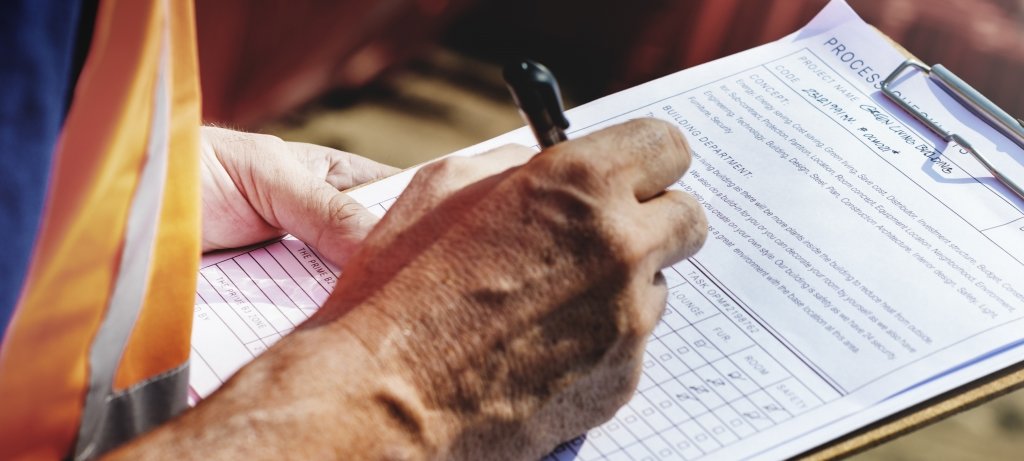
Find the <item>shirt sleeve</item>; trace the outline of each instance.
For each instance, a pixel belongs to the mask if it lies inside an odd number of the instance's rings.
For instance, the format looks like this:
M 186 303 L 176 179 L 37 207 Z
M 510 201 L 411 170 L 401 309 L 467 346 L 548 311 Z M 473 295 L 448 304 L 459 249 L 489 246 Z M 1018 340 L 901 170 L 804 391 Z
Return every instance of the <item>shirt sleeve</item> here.
M 24 281 L 39 225 L 46 192 L 52 157 L 68 107 L 70 97 L 91 33 L 91 17 L 95 12 L 94 3 L 60 0 L 6 0 L 0 4 L 0 125 L 0 225 L 5 237 L 3 255 L 0 259 L 0 341 L 10 321 Z

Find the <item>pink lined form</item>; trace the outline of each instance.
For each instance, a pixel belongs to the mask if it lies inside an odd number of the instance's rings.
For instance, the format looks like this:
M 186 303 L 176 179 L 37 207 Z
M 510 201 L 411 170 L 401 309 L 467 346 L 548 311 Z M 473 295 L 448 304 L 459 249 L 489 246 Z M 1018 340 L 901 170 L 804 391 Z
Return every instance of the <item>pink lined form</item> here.
M 204 256 L 198 276 L 193 326 L 190 388 L 190 401 L 194 404 L 218 388 L 240 368 L 290 332 L 308 318 L 325 302 L 340 276 L 340 270 L 323 259 L 315 250 L 290 235 L 260 247 L 240 251 L 215 253 Z M 377 216 L 383 216 L 396 199 L 390 198 L 367 208 Z

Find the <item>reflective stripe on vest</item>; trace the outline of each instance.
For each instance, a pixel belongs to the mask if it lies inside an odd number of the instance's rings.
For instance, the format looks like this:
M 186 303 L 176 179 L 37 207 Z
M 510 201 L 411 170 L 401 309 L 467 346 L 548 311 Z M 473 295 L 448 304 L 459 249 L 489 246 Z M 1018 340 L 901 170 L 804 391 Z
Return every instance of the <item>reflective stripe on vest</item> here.
M 75 459 L 85 459 L 109 449 L 165 420 L 184 407 L 188 376 L 186 364 L 170 372 L 116 394 L 113 387 L 114 376 L 145 296 L 147 274 L 159 219 L 163 192 L 166 183 L 170 110 L 168 81 L 169 67 L 169 38 L 167 18 L 161 22 L 160 49 L 156 80 L 153 91 L 153 107 L 143 168 L 133 197 L 125 230 L 124 244 L 119 270 L 106 313 L 89 351 L 89 384 L 74 452 Z
M 59 459 L 96 457 L 112 447 L 169 419 L 186 406 L 190 327 L 199 257 L 199 141 L 200 113 L 193 2 L 172 0 L 100 0 L 93 38 L 55 155 L 41 229 L 35 246 L 29 275 L 0 352 L 0 459 Z

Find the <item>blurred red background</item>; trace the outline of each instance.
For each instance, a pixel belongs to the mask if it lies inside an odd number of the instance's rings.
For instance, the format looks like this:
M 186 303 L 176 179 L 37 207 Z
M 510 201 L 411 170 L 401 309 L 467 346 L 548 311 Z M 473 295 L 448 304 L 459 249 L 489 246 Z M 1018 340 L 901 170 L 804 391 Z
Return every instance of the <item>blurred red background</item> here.
M 517 1 L 437 0 L 305 0 L 253 2 L 238 0 L 197 0 L 197 10 L 205 120 L 251 130 L 331 90 L 356 90 L 438 43 L 475 58 L 498 62 L 522 56 L 538 59 L 552 68 L 574 100 L 584 101 L 781 37 L 805 24 L 827 0 L 636 0 L 629 2 L 605 0 Z M 1024 0 L 850 0 L 851 5 L 872 24 L 926 62 L 941 62 L 1016 116 L 1024 113 L 1024 91 L 1019 90 L 1024 72 Z

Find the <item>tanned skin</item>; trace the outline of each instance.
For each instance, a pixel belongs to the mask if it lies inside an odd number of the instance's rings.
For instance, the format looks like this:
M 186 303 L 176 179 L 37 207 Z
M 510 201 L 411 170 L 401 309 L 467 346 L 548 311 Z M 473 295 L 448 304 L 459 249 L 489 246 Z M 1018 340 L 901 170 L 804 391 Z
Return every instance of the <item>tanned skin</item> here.
M 559 444 L 609 419 L 631 396 L 638 380 L 645 341 L 663 313 L 667 290 L 659 270 L 693 254 L 704 242 L 707 224 L 699 204 L 685 193 L 665 190 L 690 166 L 690 149 L 676 127 L 651 119 L 622 124 L 555 146 L 532 158 L 530 149 L 510 145 L 473 158 L 451 158 L 424 167 L 385 217 L 366 236 L 344 267 L 344 274 L 331 297 L 315 316 L 242 370 L 212 396 L 178 418 L 110 455 L 111 459 L 384 459 L 407 460 L 460 459 L 537 459 Z

